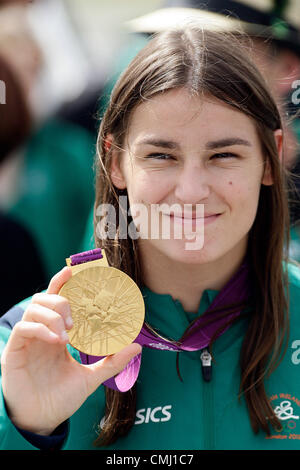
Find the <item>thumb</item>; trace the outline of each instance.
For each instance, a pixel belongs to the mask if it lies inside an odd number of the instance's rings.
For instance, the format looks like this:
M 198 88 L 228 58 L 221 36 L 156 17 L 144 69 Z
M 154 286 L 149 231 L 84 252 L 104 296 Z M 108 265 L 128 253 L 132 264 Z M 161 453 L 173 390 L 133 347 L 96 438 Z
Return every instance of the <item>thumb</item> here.
M 124 348 L 120 351 L 112 355 L 108 356 L 101 360 L 93 364 L 83 367 L 88 368 L 90 372 L 89 381 L 88 379 L 89 394 L 93 393 L 98 386 L 110 378 L 113 377 L 123 370 L 133 357 L 141 353 L 142 349 L 140 345 L 136 343 L 132 343 Z
M 63 285 L 70 279 L 72 275 L 72 271 L 71 268 L 66 266 L 63 269 L 53 276 L 51 280 L 47 289 L 47 293 L 50 294 L 58 294 Z

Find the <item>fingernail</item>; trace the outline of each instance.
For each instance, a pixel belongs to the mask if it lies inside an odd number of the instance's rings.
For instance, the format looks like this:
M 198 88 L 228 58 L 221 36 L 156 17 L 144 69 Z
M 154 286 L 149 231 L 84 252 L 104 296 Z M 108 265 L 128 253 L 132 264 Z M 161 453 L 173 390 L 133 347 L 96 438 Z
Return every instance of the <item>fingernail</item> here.
M 73 326 L 73 321 L 71 317 L 67 317 L 66 320 L 66 325 L 67 329 L 71 329 Z

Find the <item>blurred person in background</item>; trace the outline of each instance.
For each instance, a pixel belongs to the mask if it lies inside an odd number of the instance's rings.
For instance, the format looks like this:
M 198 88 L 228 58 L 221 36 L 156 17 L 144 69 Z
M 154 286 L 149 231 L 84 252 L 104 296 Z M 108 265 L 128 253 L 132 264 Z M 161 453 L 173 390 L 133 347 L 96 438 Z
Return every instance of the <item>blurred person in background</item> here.
M 32 291 L 38 291 L 46 286 L 46 278 L 40 253 L 28 230 L 21 224 L 6 214 L 0 208 L 0 244 L 1 248 L 0 317 L 17 302 L 32 294 Z M 32 118 L 24 95 L 24 91 L 19 81 L 4 59 L 0 54 L 1 103 L 0 108 L 0 182 L 2 182 L 2 174 L 6 172 L 7 165 L 15 158 L 15 154 L 24 143 L 30 134 L 32 123 Z M 1 192 L 0 194 L 0 205 L 1 203 Z
M 3 196 L 3 209 L 26 227 L 37 245 L 41 255 L 48 280 L 59 269 L 70 252 L 78 250 L 84 233 L 87 217 L 94 197 L 93 164 L 95 137 L 85 129 L 57 116 L 54 109 L 47 111 L 46 107 L 52 95 L 52 89 L 45 89 L 36 94 L 44 68 L 44 53 L 32 32 L 28 20 L 28 5 L 15 5 L 13 1 L 9 6 L 0 7 L 0 51 L 16 74 L 25 93 L 27 104 L 32 114 L 32 126 L 30 134 L 3 177 L 5 189 Z

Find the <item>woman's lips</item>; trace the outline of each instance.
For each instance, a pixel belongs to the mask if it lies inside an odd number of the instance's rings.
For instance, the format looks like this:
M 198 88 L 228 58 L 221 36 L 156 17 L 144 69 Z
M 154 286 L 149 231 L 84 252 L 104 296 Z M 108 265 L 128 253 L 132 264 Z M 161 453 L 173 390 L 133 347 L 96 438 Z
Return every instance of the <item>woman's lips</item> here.
M 170 222 L 178 226 L 184 227 L 185 233 L 188 233 L 189 231 L 196 232 L 203 230 L 203 227 L 211 224 L 217 220 L 220 217 L 221 213 L 208 214 L 203 217 L 197 217 L 193 214 L 182 214 L 180 215 L 164 213 L 164 215 L 169 218 Z
M 184 223 L 191 224 L 200 224 L 204 223 L 205 225 L 213 222 L 222 214 L 218 213 L 213 213 L 215 214 L 208 214 L 203 216 L 205 217 L 197 217 L 192 214 L 190 215 L 183 214 L 185 215 L 167 214 L 163 214 L 171 217 L 169 218 L 175 222 L 173 223 L 177 223 L 186 224 Z

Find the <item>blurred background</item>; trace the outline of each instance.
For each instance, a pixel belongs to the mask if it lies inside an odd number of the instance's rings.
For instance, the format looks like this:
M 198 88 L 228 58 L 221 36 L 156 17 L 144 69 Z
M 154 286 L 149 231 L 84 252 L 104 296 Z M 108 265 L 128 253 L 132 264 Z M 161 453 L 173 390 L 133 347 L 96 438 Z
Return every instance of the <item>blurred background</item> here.
M 112 0 L 34 0 L 28 8 L 28 20 L 35 37 L 42 50 L 45 63 L 44 76 L 44 84 L 49 90 L 47 106 L 51 111 L 60 104 L 64 102 L 72 101 L 87 90 L 97 89 L 106 82 L 119 57 L 122 50 L 129 39 L 125 23 L 131 19 L 147 13 L 159 6 L 161 2 L 157 0 Z
M 65 265 L 65 258 L 80 251 L 93 248 L 94 163 L 96 138 L 101 116 L 115 81 L 131 59 L 149 39 L 151 33 L 180 24 L 187 19 L 196 19 L 204 26 L 215 25 L 226 30 L 236 27 L 236 23 L 253 38 L 253 56 L 269 84 L 286 118 L 286 168 L 293 171 L 291 197 L 292 240 L 291 257 L 300 261 L 300 220 L 298 188 L 300 184 L 299 142 L 300 134 L 298 113 L 299 103 L 292 102 L 293 84 L 300 76 L 300 0 L 294 0 L 83 0 L 0 0 L 0 81 L 6 85 L 5 105 L 0 98 L 0 239 L 1 253 L 0 282 L 0 316 L 16 303 L 46 287 L 51 277 Z

